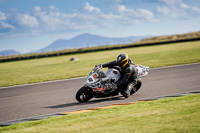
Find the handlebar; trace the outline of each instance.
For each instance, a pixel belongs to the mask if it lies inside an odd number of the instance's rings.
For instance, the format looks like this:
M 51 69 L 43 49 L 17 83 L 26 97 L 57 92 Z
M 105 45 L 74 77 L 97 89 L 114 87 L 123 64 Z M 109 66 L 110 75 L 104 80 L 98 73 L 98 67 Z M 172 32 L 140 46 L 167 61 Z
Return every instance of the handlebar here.
M 107 76 L 105 74 L 102 70 L 102 67 L 100 66 L 95 66 L 93 70 L 95 72 L 96 72 L 99 78 L 103 78 Z
M 94 72 L 102 70 L 102 66 L 97 65 L 97 67 L 96 65 L 93 69 Z

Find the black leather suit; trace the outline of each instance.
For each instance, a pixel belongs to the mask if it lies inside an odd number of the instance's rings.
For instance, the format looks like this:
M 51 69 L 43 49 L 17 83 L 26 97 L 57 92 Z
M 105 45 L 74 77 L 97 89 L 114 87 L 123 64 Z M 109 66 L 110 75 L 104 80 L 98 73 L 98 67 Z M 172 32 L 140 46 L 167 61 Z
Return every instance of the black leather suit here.
M 102 63 L 102 67 L 111 67 L 116 66 L 120 68 L 121 70 L 121 75 L 122 75 L 120 79 L 116 82 L 117 86 L 122 89 L 122 95 L 126 97 L 128 97 L 130 94 L 131 89 L 135 86 L 133 85 L 136 85 L 137 81 L 137 77 L 138 73 L 136 69 L 135 65 L 129 58 L 128 63 L 125 67 L 122 68 L 118 66 L 116 60 L 114 61 L 103 64 Z

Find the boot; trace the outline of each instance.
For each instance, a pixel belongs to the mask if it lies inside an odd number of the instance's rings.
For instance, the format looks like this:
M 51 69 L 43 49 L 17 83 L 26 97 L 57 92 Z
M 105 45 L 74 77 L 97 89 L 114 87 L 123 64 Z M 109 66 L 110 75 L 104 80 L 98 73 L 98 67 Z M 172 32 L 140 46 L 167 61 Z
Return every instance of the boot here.
M 120 93 L 126 98 L 128 98 L 130 95 L 130 91 L 128 87 Z
M 123 90 L 121 94 L 126 98 L 128 98 L 130 95 L 132 89 L 134 85 L 135 84 L 129 83 L 128 84 L 124 90 Z

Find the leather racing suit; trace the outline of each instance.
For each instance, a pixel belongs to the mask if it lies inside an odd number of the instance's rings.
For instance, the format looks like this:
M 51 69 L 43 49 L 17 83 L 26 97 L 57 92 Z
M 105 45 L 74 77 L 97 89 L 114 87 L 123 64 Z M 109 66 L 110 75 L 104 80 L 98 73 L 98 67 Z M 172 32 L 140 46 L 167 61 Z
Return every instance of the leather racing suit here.
M 118 87 L 118 88 L 122 89 L 121 94 L 126 98 L 130 96 L 130 93 L 131 91 L 134 87 L 135 84 L 136 86 L 138 73 L 137 71 L 134 62 L 129 59 L 128 58 L 128 62 L 126 66 L 124 67 L 119 67 L 116 60 L 114 61 L 103 64 L 102 63 L 102 67 L 111 67 L 115 66 L 119 68 L 121 72 L 121 77 L 116 83 Z

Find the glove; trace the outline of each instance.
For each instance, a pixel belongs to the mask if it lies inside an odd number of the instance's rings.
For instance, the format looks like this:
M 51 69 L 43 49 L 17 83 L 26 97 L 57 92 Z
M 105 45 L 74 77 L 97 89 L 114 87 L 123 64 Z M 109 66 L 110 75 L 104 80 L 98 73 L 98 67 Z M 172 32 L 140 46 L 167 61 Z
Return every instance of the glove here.
M 96 68 L 102 68 L 102 64 L 98 64 L 100 65 L 95 65 Z
M 95 65 L 95 66 L 93 70 L 94 71 L 99 70 L 97 69 L 102 68 L 102 64 L 98 64 L 100 65 Z

